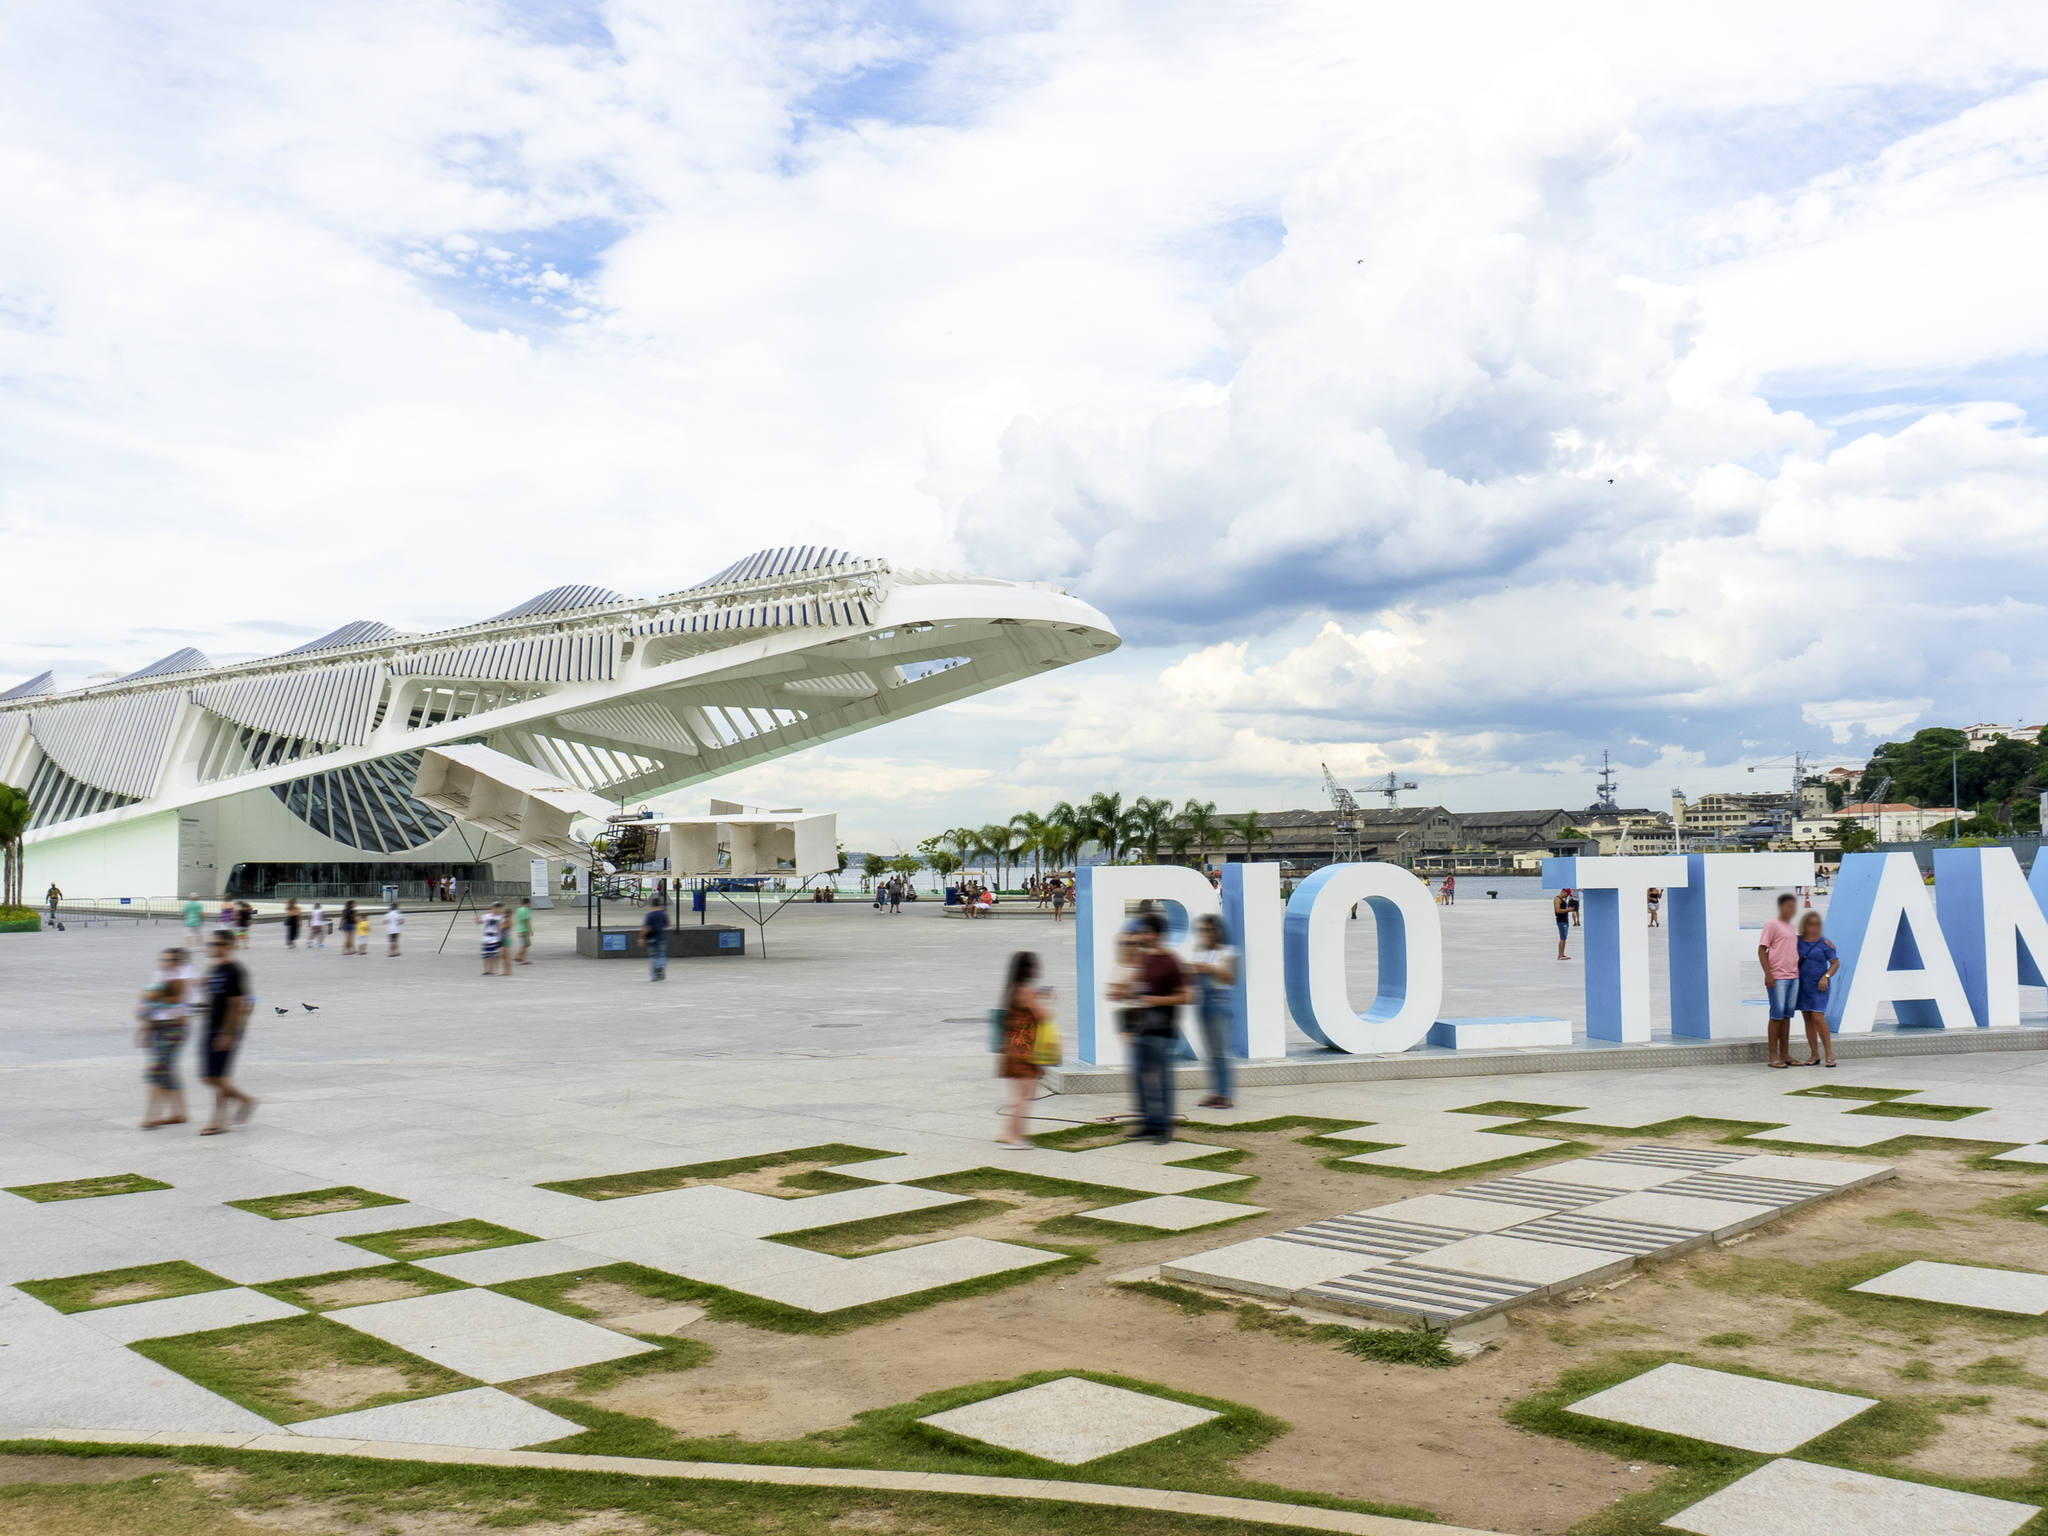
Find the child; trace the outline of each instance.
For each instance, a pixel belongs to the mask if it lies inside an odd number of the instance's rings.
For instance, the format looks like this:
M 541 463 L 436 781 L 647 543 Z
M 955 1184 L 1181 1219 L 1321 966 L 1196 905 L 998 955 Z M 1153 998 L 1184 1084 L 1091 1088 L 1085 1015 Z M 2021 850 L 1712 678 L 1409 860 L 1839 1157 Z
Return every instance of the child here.
M 187 1116 L 176 1068 L 177 1058 L 185 1040 L 187 1024 L 184 997 L 187 985 L 180 968 L 167 960 L 155 981 L 143 992 L 135 1043 L 150 1052 L 144 1073 L 147 1090 L 145 1115 L 141 1129 L 183 1123 Z

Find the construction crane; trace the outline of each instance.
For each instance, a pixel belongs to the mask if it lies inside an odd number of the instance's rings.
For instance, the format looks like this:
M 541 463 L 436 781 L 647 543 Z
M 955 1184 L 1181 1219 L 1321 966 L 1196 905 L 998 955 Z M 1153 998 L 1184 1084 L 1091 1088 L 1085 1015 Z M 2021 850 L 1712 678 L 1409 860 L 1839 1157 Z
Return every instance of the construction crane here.
M 1326 787 L 1336 814 L 1333 836 L 1333 863 L 1361 862 L 1362 858 L 1360 835 L 1362 824 L 1361 810 L 1351 791 L 1337 784 L 1326 764 L 1321 765 Z
M 1370 792 L 1385 797 L 1388 808 L 1398 808 L 1398 794 L 1403 791 L 1418 789 L 1418 784 L 1414 781 L 1401 781 L 1396 773 L 1390 771 L 1381 780 L 1376 780 L 1370 788 Z
M 1782 756 L 1749 766 L 1746 771 L 1753 774 L 1761 768 L 1767 768 L 1790 762 L 1792 770 L 1791 790 L 1784 831 L 1790 832 L 1800 813 L 1806 771 L 1810 760 L 1808 754 L 1801 750 L 1787 756 Z

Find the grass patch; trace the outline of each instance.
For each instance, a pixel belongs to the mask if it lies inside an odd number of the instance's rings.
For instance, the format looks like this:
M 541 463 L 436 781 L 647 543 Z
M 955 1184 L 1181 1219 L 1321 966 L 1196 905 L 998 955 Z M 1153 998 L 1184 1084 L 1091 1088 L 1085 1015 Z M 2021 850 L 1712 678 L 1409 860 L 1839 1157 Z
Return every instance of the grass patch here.
M 626 1262 L 588 1269 L 568 1279 L 570 1285 L 583 1281 L 610 1281 L 635 1289 L 657 1301 L 690 1302 L 704 1306 L 708 1317 L 780 1333 L 833 1335 L 890 1320 L 943 1302 L 1002 1290 L 1029 1281 L 1073 1273 L 1095 1262 L 1089 1250 L 1050 1249 L 1063 1257 L 1047 1264 L 985 1276 L 934 1289 L 826 1313 L 816 1313 L 708 1283 L 690 1280 Z M 527 1280 L 490 1288 L 524 1299 L 537 1299 L 524 1288 L 545 1283 Z
M 1758 1336 L 1742 1332 L 1728 1332 L 1708 1336 L 1700 1342 L 1709 1347 L 1734 1349 L 1752 1346 L 1758 1342 Z
M 1449 1112 L 1476 1115 L 1503 1117 L 1523 1120 L 1544 1118 L 1552 1115 L 1580 1110 L 1585 1106 L 1552 1105 L 1522 1101 L 1492 1100 L 1481 1104 L 1459 1107 Z
M 582 1368 L 576 1375 L 573 1391 L 587 1395 L 600 1393 L 627 1379 L 651 1374 L 683 1370 L 703 1365 L 716 1356 L 714 1348 L 700 1340 L 665 1334 L 651 1334 L 627 1331 L 629 1336 L 655 1346 L 656 1351 Z M 513 1298 L 584 1320 L 600 1320 L 603 1313 L 570 1300 L 568 1294 L 594 1278 L 612 1280 L 646 1296 L 651 1306 L 673 1298 L 650 1292 L 632 1280 L 619 1278 L 618 1270 L 637 1270 L 637 1266 L 621 1266 L 587 1275 L 558 1275 L 505 1283 L 489 1288 Z
M 1938 1219 L 1926 1213 L 1913 1209 L 1903 1209 L 1865 1218 L 1865 1224 L 1888 1228 L 1922 1230 L 1937 1229 L 1941 1224 Z
M 223 1202 L 230 1206 L 275 1220 L 293 1219 L 308 1216 L 407 1203 L 401 1199 L 354 1186 L 336 1186 L 303 1192 Z
M 1956 1121 L 1987 1112 L 1988 1106 L 1939 1105 L 1913 1100 L 1900 1100 L 1868 1104 L 1847 1113 L 1858 1116 L 1875 1116 L 1935 1121 Z
M 943 1193 L 972 1195 L 988 1191 L 1009 1191 L 1022 1195 L 1059 1199 L 1083 1199 L 1102 1205 L 1126 1203 L 1146 1197 L 1129 1190 L 993 1167 L 984 1167 L 912 1182 L 911 1186 Z
M 1832 1099 L 1886 1102 L 1905 1097 L 1921 1091 L 1916 1089 L 1889 1089 L 1830 1083 L 1791 1091 L 1786 1096 L 1807 1096 Z
M 1943 1255 L 1909 1251 L 1889 1251 L 1803 1265 L 1782 1258 L 1729 1256 L 1725 1269 L 1699 1271 L 1693 1279 L 1707 1289 L 1775 1304 L 1805 1300 L 1867 1327 L 1883 1329 L 1924 1345 L 1952 1329 L 1964 1329 L 1984 1338 L 2022 1338 L 2048 1334 L 2048 1317 L 2036 1318 L 1856 1291 L 1852 1287 L 1916 1259 L 1942 1261 Z
M 328 1273 L 254 1285 L 250 1288 L 310 1311 L 321 1312 L 358 1305 L 468 1288 L 468 1283 L 408 1264 L 396 1264 Z
M 1577 1141 L 1558 1141 L 1541 1148 L 1443 1170 L 1412 1169 L 1388 1164 L 1361 1164 L 1349 1160 L 1379 1150 L 1397 1150 L 1401 1144 L 1361 1143 L 1334 1140 L 1321 1135 L 1301 1138 L 1302 1145 L 1335 1150 L 1320 1160 L 1322 1166 L 1333 1171 L 1370 1174 L 1414 1181 L 1459 1179 L 1512 1170 L 1588 1154 L 1598 1150 L 1593 1144 Z M 1502 1130 L 1512 1132 L 1513 1127 L 1488 1127 L 1481 1131 Z
M 957 1203 L 828 1225 L 799 1232 L 771 1235 L 767 1240 L 811 1251 L 855 1258 L 884 1248 L 888 1238 L 941 1231 L 982 1221 L 1016 1208 L 1000 1201 L 972 1199 Z
M 1117 1282 L 1115 1289 L 1171 1304 L 1188 1317 L 1231 1311 L 1238 1305 L 1174 1283 L 1153 1280 Z
M 538 1241 L 537 1237 L 481 1220 L 471 1219 L 341 1238 L 343 1242 L 397 1260 L 450 1255 Z
M 226 1398 L 281 1424 L 466 1388 L 476 1383 L 435 1363 L 413 1356 L 383 1341 L 320 1317 L 304 1316 L 139 1342 L 129 1347 Z
M 2044 1214 L 2041 1208 L 2048 1203 L 2048 1186 L 2037 1186 L 2029 1189 L 1993 1198 L 1973 1208 L 1980 1214 L 2039 1222 L 2048 1222 L 2048 1214 Z
M 173 1188 L 170 1184 L 133 1173 L 19 1186 L 6 1187 L 6 1192 L 40 1203 L 48 1203 L 110 1196 Z
M 50 1279 L 19 1282 L 17 1288 L 66 1314 L 136 1302 L 231 1288 L 234 1283 L 183 1260 Z
M 822 1144 L 770 1154 L 712 1161 L 617 1174 L 543 1183 L 536 1187 L 592 1200 L 607 1200 L 676 1189 L 796 1163 L 852 1163 L 892 1157 L 900 1154 L 849 1144 Z M 816 1170 L 787 1180 L 809 1192 L 835 1191 L 865 1187 L 871 1182 Z

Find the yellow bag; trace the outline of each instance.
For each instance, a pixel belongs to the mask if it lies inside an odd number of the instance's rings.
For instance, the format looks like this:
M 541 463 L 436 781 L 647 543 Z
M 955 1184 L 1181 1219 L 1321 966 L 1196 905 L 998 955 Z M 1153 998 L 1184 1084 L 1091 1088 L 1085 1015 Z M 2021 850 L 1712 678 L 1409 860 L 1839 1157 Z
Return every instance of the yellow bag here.
M 1043 1066 L 1057 1065 L 1062 1061 L 1063 1048 L 1059 1029 L 1055 1020 L 1049 1014 L 1041 1019 L 1036 1030 L 1030 1059 L 1033 1064 Z

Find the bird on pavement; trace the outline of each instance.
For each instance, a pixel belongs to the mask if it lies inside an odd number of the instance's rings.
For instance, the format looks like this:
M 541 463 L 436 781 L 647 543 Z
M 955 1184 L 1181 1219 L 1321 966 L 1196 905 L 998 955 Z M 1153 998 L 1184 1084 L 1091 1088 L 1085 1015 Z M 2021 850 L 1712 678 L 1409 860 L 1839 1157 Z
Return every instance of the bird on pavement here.
M 300 1006 L 306 1011 L 319 1011 L 319 1005 L 314 1005 L 302 1002 Z

